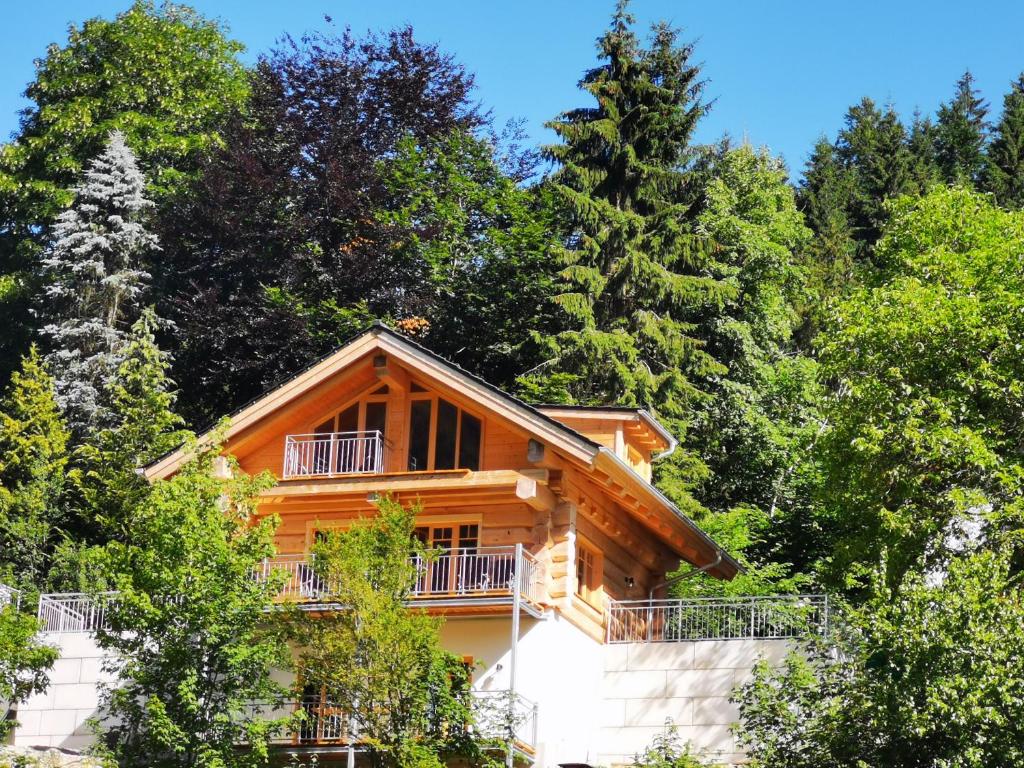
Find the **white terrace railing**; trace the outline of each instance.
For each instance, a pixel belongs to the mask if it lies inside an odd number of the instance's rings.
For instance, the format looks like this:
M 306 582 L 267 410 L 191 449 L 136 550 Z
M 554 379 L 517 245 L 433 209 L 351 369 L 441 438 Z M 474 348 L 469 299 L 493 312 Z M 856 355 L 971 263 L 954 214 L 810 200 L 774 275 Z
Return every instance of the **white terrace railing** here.
M 20 591 L 4 584 L 0 583 L 0 611 L 8 606 L 13 604 L 17 609 L 20 605 Z
M 702 598 L 674 600 L 609 601 L 607 616 L 607 639 L 609 643 L 667 642 L 744 639 L 791 639 L 827 632 L 829 617 L 828 599 L 826 595 L 782 595 L 732 598 Z
M 537 559 L 517 545 L 509 547 L 483 547 L 459 550 L 446 550 L 430 557 L 416 557 L 417 581 L 412 592 L 413 602 L 428 601 L 482 601 L 489 604 L 511 602 L 518 582 L 520 597 L 523 603 L 536 609 L 544 602 L 544 571 Z M 93 632 L 106 626 L 106 609 L 116 597 L 116 593 L 111 592 L 93 596 L 86 593 L 63 593 L 45 594 L 40 597 L 38 616 L 44 633 L 70 633 Z M 266 560 L 253 573 L 257 581 L 267 581 L 276 572 L 285 572 L 286 580 L 279 595 L 280 599 L 315 603 L 329 600 L 333 591 L 306 556 L 283 556 Z
M 481 598 L 513 595 L 518 577 L 520 594 L 523 600 L 539 605 L 544 599 L 544 576 L 541 564 L 529 553 L 516 546 L 437 550 L 426 556 L 416 555 L 414 561 L 418 577 L 412 591 L 413 599 L 444 599 Z M 335 591 L 317 571 L 311 559 L 305 555 L 281 555 L 265 561 L 256 571 L 256 579 L 266 581 L 276 572 L 284 572 L 286 579 L 280 594 L 281 599 L 313 602 L 328 598 Z
M 285 441 L 283 480 L 306 477 L 328 477 L 353 474 L 378 474 L 383 473 L 386 443 L 380 431 L 346 432 L 287 435 Z
M 510 690 L 470 691 L 476 731 L 485 738 L 501 742 L 512 742 L 515 747 L 531 752 L 535 749 L 537 738 L 537 704 Z M 343 744 L 358 743 L 358 718 L 350 718 L 343 708 L 329 698 L 318 694 L 304 696 L 300 703 L 304 718 L 294 736 L 296 743 L 307 745 Z

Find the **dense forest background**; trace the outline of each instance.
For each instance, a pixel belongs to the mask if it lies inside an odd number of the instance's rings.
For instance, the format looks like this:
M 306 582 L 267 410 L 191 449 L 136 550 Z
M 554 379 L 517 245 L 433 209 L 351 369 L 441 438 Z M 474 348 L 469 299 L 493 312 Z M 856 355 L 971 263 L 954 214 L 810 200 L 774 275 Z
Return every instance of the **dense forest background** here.
M 1008 693 L 1022 661 L 997 657 L 1024 635 L 1016 587 L 1020 568 L 1024 311 L 1024 74 L 992 109 L 966 72 L 935 111 L 905 124 L 893 108 L 862 99 L 816 144 L 804 169 L 789 169 L 768 150 L 730 140 L 698 146 L 693 131 L 711 106 L 692 44 L 666 23 L 640 31 L 621 2 L 580 85 L 580 101 L 549 122 L 558 139 L 551 147 L 525 147 L 516 126 L 494 126 L 465 65 L 404 27 L 369 35 L 318 33 L 284 41 L 246 68 L 227 29 L 183 7 L 137 2 L 115 19 L 91 19 L 40 58 L 17 135 L 0 148 L 0 377 L 7 393 L 0 410 L 0 577 L 27 590 L 95 588 L 94 548 L 130 538 L 134 512 L 149 492 L 134 470 L 380 319 L 473 373 L 532 402 L 630 405 L 650 409 L 682 439 L 682 448 L 656 470 L 659 487 L 747 565 L 747 573 L 730 583 L 687 580 L 680 594 L 747 594 L 826 590 L 848 604 L 851 639 L 844 665 L 762 672 L 743 702 L 752 753 L 767 765 L 1012 765 L 1020 746 L 1019 696 Z M 927 629 L 931 616 L 951 622 L 946 635 L 972 651 L 970 663 Z M 976 760 L 966 745 L 982 730 L 992 740 Z M 943 712 L 967 696 L 973 703 L 959 720 Z

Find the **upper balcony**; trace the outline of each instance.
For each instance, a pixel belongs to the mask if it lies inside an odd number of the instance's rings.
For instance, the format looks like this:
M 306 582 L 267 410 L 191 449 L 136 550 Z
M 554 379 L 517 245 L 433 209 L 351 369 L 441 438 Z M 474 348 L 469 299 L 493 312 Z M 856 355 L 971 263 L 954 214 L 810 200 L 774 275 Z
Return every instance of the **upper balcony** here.
M 461 609 L 512 606 L 518 601 L 521 609 L 539 617 L 545 601 L 545 582 L 542 564 L 520 546 L 439 549 L 411 559 L 417 575 L 410 597 L 410 604 L 422 607 Z M 284 573 L 285 581 L 278 599 L 283 602 L 292 602 L 309 609 L 332 608 L 332 585 L 320 574 L 311 557 L 304 555 L 280 555 L 264 562 L 255 575 L 258 581 L 267 581 L 276 573 Z
M 387 446 L 381 431 L 376 430 L 359 432 L 338 432 L 286 435 L 282 479 L 286 480 L 300 478 L 319 478 L 366 474 L 380 474 L 384 471 Z

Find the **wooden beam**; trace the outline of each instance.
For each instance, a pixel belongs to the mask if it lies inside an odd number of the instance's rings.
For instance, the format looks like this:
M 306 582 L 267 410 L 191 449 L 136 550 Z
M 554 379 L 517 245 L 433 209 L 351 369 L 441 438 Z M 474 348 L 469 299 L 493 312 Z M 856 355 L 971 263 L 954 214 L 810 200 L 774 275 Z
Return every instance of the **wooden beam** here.
M 516 496 L 538 511 L 554 511 L 559 499 L 546 487 L 533 478 L 524 476 L 516 482 Z

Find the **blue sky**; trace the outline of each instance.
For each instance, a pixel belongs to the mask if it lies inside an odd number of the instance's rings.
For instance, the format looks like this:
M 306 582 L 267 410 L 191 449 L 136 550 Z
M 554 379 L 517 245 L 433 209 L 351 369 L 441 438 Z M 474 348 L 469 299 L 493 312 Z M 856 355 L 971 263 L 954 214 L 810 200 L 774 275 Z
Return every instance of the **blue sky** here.
M 700 129 L 699 139 L 710 142 L 725 133 L 770 147 L 799 172 L 815 139 L 825 131 L 833 136 L 847 107 L 864 95 L 893 104 L 908 118 L 916 107 L 930 113 L 949 96 L 959 75 L 969 67 L 996 112 L 1009 82 L 1024 68 L 1020 31 L 1024 26 L 1024 2 L 993 0 L 973 10 L 950 0 L 864 0 L 854 3 L 831 0 L 744 0 L 733 1 L 633 0 L 633 11 L 645 29 L 652 20 L 664 18 L 684 27 L 687 37 L 698 39 L 697 58 L 702 61 L 715 107 Z M 421 39 L 439 42 L 477 75 L 478 96 L 501 123 L 512 117 L 526 118 L 528 131 L 537 143 L 551 139 L 542 124 L 559 112 L 582 102 L 575 85 L 583 71 L 594 62 L 594 40 L 607 24 L 614 0 L 195 0 L 191 4 L 207 15 L 225 20 L 234 36 L 246 44 L 250 61 L 285 32 L 295 35 L 325 26 L 324 13 L 358 31 L 410 22 Z M 128 5 L 129 0 L 1 0 L 0 5 L 0 137 L 6 138 L 16 127 L 24 86 L 33 76 L 33 59 L 43 54 L 48 43 L 65 41 L 67 25 L 95 15 L 111 16 Z

